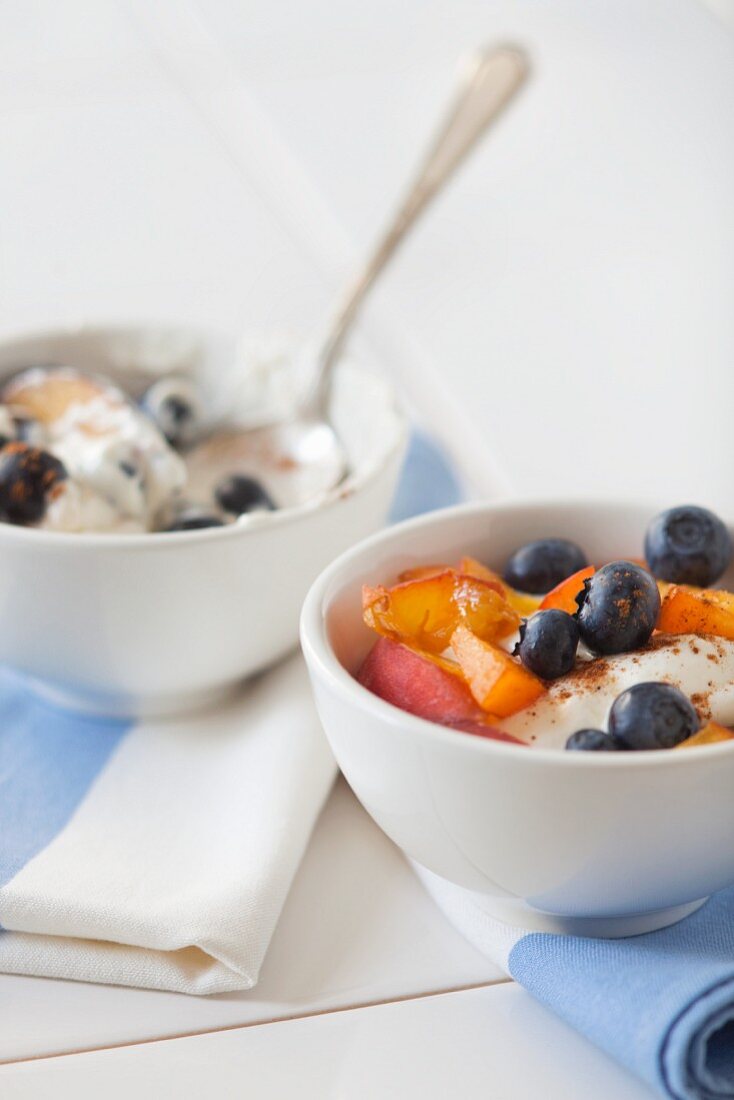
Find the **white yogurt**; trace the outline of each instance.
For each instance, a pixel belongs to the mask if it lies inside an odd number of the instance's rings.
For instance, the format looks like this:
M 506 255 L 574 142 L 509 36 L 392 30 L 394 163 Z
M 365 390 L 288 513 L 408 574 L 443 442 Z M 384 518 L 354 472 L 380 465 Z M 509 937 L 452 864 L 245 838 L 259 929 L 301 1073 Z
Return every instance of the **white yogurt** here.
M 131 389 L 143 401 L 143 410 L 114 382 L 124 382 L 124 363 L 135 355 L 124 343 L 118 350 L 111 374 L 116 381 L 72 367 L 35 367 L 22 372 L 5 384 L 0 412 L 0 428 L 14 429 L 12 413 L 16 411 L 36 426 L 43 437 L 28 441 L 58 456 L 69 474 L 65 489 L 58 491 L 38 526 L 55 530 L 138 531 L 166 529 L 181 510 L 192 508 L 227 523 L 263 521 L 263 515 L 249 511 L 238 517 L 220 509 L 216 491 L 222 480 L 234 474 L 256 477 L 279 509 L 319 502 L 337 479 L 327 462 L 332 452 L 330 431 L 322 458 L 318 431 L 311 433 L 307 452 L 300 432 L 290 431 L 288 416 L 298 404 L 305 389 L 313 359 L 288 337 L 250 338 L 197 361 L 196 346 L 171 349 L 164 341 L 145 345 L 141 359 L 147 364 L 175 360 L 176 369 L 143 389 L 140 379 Z M 361 399 L 341 383 L 345 365 L 335 381 L 333 409 L 335 422 L 349 425 L 348 465 L 366 469 L 374 426 L 355 427 L 366 416 Z M 191 409 L 191 422 L 182 433 L 180 424 L 166 421 L 165 402 L 180 396 Z M 280 424 L 278 433 L 256 426 Z
M 157 427 L 118 387 L 101 379 L 69 368 L 33 368 L 17 376 L 9 384 L 5 393 L 21 414 L 30 414 L 32 424 L 43 431 L 42 445 L 62 461 L 69 478 L 54 495 L 39 526 L 57 531 L 143 531 L 155 527 L 159 513 L 174 500 L 186 482 L 185 462 L 168 443 Z
M 46 530 L 69 532 L 141 533 L 146 529 L 141 521 L 121 516 L 119 510 L 100 494 L 87 485 L 78 483 L 71 478 L 59 483 L 41 521 L 38 526 Z
M 734 641 L 716 637 L 686 634 L 655 636 L 649 646 L 641 650 L 581 663 L 572 672 L 556 681 L 539 701 L 496 725 L 529 744 L 545 748 L 564 748 L 567 738 L 581 728 L 605 729 L 610 708 L 620 692 L 638 683 L 657 681 L 674 685 L 689 697 L 703 719 L 711 718 L 724 725 L 734 725 Z
M 81 481 L 102 495 L 117 511 L 120 518 L 138 521 L 145 528 L 150 527 L 157 513 L 186 483 L 185 462 L 168 444 L 154 424 L 129 401 L 104 394 L 88 402 L 72 404 L 63 416 L 48 426 L 49 446 L 64 464 L 71 477 Z

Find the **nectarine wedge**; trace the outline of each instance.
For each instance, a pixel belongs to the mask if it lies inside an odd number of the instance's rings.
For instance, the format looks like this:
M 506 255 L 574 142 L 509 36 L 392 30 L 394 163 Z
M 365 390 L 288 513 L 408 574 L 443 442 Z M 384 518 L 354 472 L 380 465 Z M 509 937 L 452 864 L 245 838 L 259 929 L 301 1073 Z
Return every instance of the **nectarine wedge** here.
M 450 662 L 424 656 L 397 642 L 382 637 L 375 643 L 356 677 L 363 686 L 386 701 L 416 716 L 475 735 L 518 743 L 518 739 L 492 726 L 489 718 L 477 704 L 460 675 L 447 671 Z
M 670 633 L 683 633 L 710 634 L 734 640 L 734 594 L 720 590 L 704 589 L 681 585 L 670 585 L 663 599 L 657 626 L 660 631 Z
M 495 586 L 483 580 L 447 570 L 399 583 L 389 588 L 382 586 L 363 588 L 363 618 L 369 627 L 385 637 L 404 642 L 419 650 L 439 654 L 448 646 L 452 634 L 458 625 L 466 624 L 479 636 L 486 639 L 497 639 L 507 636 L 519 627 L 519 617 Z
M 532 704 L 547 690 L 543 682 L 503 650 L 481 639 L 465 626 L 459 626 L 452 636 L 451 646 L 468 685 L 474 698 L 483 710 L 501 718 L 507 717 Z
M 459 571 L 463 573 L 485 581 L 494 585 L 503 593 L 510 606 L 521 615 L 526 616 L 538 610 L 541 601 L 539 597 L 519 592 L 510 586 L 496 573 L 472 557 L 462 557 L 459 566 Z
M 734 732 L 726 727 L 712 721 L 710 721 L 695 734 L 675 746 L 676 749 L 688 747 L 693 747 L 734 739 Z
M 574 615 L 578 609 L 576 602 L 576 597 L 583 589 L 585 580 L 593 576 L 596 569 L 592 566 L 588 566 L 571 575 L 550 591 L 543 599 L 540 604 L 540 610 L 553 609 L 558 609 Z
M 451 566 L 447 564 L 431 564 L 427 565 L 413 567 L 403 571 L 398 576 L 398 582 L 404 582 L 427 578 L 451 570 Z

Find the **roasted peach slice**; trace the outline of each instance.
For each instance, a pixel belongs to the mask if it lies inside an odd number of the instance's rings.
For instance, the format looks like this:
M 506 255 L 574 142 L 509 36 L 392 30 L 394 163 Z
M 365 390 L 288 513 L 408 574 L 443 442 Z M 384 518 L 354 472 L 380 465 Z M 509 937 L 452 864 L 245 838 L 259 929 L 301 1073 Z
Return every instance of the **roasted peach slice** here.
M 425 579 L 453 569 L 449 564 L 428 564 L 430 565 L 418 566 L 405 570 L 398 575 L 398 582 L 404 582 Z
M 365 586 L 362 593 L 364 622 L 378 633 L 395 641 L 403 641 L 429 652 L 440 653 L 445 649 L 458 616 L 453 601 L 456 577 L 451 569 L 427 577 L 401 582 L 391 587 L 379 586 L 372 588 Z
M 510 586 L 496 573 L 475 559 L 468 557 L 462 557 L 458 571 L 485 581 L 497 587 L 498 591 L 502 592 L 510 606 L 521 615 L 526 616 L 539 609 L 541 601 L 538 597 L 519 592 Z
M 710 721 L 695 734 L 675 746 L 676 749 L 688 747 L 694 747 L 734 739 L 734 732 L 726 727 L 712 721 Z
M 459 567 L 460 572 L 473 576 L 491 583 L 497 584 L 502 588 L 506 587 L 504 581 L 494 572 L 477 560 L 471 557 L 465 556 L 460 560 Z
M 478 706 L 456 666 L 451 670 L 452 662 L 417 653 L 406 646 L 382 637 L 376 643 L 365 660 L 357 676 L 361 684 L 384 700 L 416 716 L 482 737 L 524 743 L 491 725 L 491 718 Z
M 448 646 L 453 632 L 461 623 L 467 624 L 480 638 L 497 639 L 510 635 L 519 625 L 519 617 L 493 585 L 482 580 L 446 569 L 442 572 L 399 583 L 389 588 L 382 586 L 363 588 L 363 614 L 365 623 L 381 635 L 430 653 L 439 654 Z
M 593 576 L 596 567 L 588 566 L 571 575 L 554 588 L 545 596 L 540 604 L 540 610 L 557 609 L 565 611 L 570 614 L 575 614 L 578 609 L 576 602 L 576 597 L 583 589 L 585 580 Z
M 459 626 L 452 636 L 451 644 L 454 654 L 474 698 L 483 710 L 499 718 L 507 717 L 528 706 L 538 699 L 546 690 L 545 684 L 503 650 L 481 639 L 466 626 Z
M 685 633 L 710 634 L 734 640 L 734 594 L 722 590 L 704 589 L 681 585 L 670 585 L 663 599 L 657 626 L 660 631 L 670 633 Z
M 459 572 L 455 579 L 454 602 L 459 611 L 459 624 L 465 625 L 480 637 L 486 640 L 497 640 L 508 636 L 516 631 L 520 624 L 520 617 L 508 600 L 506 594 L 498 592 L 494 584 Z
M 448 670 L 449 663 L 432 660 L 399 643 L 382 637 L 375 644 L 365 660 L 356 678 L 373 693 L 411 713 L 430 720 L 445 723 L 464 721 L 482 721 L 485 716 L 471 695 L 458 669 L 456 675 Z

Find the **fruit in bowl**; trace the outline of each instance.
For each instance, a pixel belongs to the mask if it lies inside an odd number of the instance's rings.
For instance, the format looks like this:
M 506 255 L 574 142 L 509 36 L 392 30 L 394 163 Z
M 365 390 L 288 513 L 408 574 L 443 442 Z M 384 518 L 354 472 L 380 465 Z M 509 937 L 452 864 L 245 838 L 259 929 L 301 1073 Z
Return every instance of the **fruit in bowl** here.
M 359 682 L 393 704 L 447 726 L 519 744 L 557 744 L 562 736 L 571 751 L 612 752 L 706 744 L 734 737 L 725 723 L 734 724 L 734 699 L 730 699 L 734 667 L 734 603 L 733 593 L 669 583 L 653 574 L 663 572 L 668 580 L 695 575 L 718 579 L 732 561 L 732 543 L 722 520 L 703 508 L 685 507 L 666 510 L 651 520 L 644 540 L 649 561 L 615 560 L 595 570 L 578 544 L 558 537 L 531 540 L 513 551 L 499 574 L 465 556 L 458 565 L 418 566 L 402 572 L 394 586 L 363 587 L 364 623 L 383 637 L 357 674 Z M 467 725 L 457 725 L 457 703 L 464 692 Z M 529 615 L 522 620 L 516 608 L 524 605 Z M 469 715 L 469 698 L 479 710 Z
M 638 556 L 652 518 L 665 510 L 630 502 L 518 502 L 463 505 L 414 520 L 373 536 L 335 561 L 312 587 L 303 609 L 301 635 L 319 713 L 338 763 L 367 811 L 408 856 L 432 872 L 472 892 L 472 903 L 495 918 L 527 927 L 592 935 L 628 935 L 664 926 L 696 908 L 707 895 L 734 882 L 734 749 L 732 743 L 734 645 L 724 629 L 732 569 L 703 589 L 677 577 L 658 579 Z M 482 637 L 472 627 L 459 600 L 444 602 L 441 618 L 424 618 L 411 606 L 411 637 L 399 634 L 403 622 L 365 620 L 361 589 L 371 592 L 450 572 L 456 577 L 470 572 L 492 583 L 521 621 L 513 633 L 506 633 L 510 613 L 482 619 Z M 502 572 L 517 548 L 549 536 L 563 537 L 584 550 L 584 561 L 567 578 L 545 577 L 551 592 L 520 592 Z M 682 589 L 706 618 L 700 633 L 675 609 Z

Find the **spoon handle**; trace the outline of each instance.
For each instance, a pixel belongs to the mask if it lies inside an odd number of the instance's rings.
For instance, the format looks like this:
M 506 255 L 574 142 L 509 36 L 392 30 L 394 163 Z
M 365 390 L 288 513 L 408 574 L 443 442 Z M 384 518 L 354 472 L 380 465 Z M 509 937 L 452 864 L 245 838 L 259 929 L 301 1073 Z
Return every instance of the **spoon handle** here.
M 328 392 L 331 373 L 352 323 L 369 290 L 419 216 L 453 173 L 491 122 L 498 117 L 527 77 L 529 68 L 526 56 L 518 46 L 508 45 L 483 50 L 471 57 L 462 69 L 455 99 L 400 207 L 337 311 L 319 353 L 315 403 L 323 408 Z

